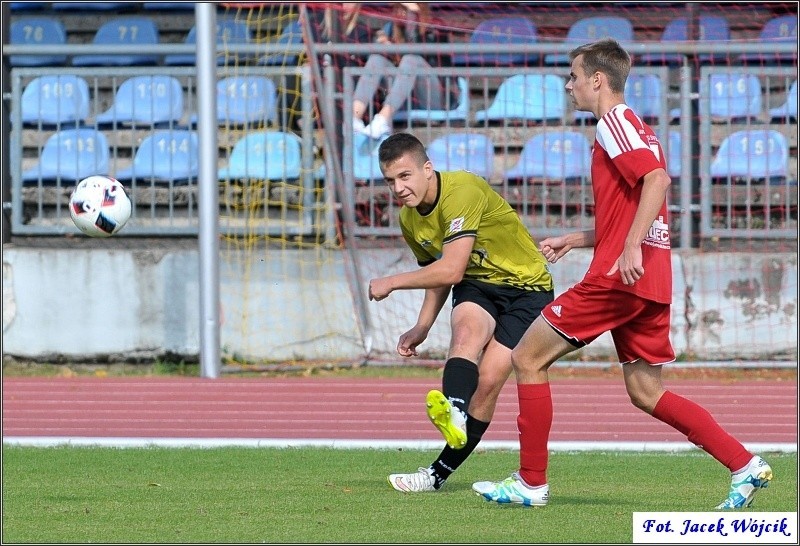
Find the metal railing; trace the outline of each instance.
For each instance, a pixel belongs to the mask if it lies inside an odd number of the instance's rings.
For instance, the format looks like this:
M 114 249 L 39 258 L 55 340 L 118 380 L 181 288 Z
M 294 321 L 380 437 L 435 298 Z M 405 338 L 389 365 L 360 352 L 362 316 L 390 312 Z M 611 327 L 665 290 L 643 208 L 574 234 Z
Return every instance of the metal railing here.
M 761 67 L 754 70 L 740 67 L 703 67 L 700 72 L 699 91 L 699 171 L 696 175 L 700 182 L 700 229 L 702 237 L 733 237 L 753 239 L 777 238 L 796 239 L 798 234 L 797 212 L 798 192 L 797 122 L 784 121 L 771 123 L 768 104 L 773 89 L 779 89 L 778 94 L 787 100 L 792 82 L 797 80 L 797 68 Z M 730 110 L 731 116 L 715 116 L 714 100 L 720 100 L 724 100 L 721 110 Z M 751 93 L 747 87 L 748 75 L 758 78 L 758 88 Z M 738 149 L 727 147 L 738 137 L 744 137 L 736 142 Z M 724 173 L 726 163 L 731 174 Z M 725 76 L 713 81 L 712 76 Z M 737 89 L 725 89 L 729 84 Z
M 721 68 L 704 68 L 698 76 L 690 59 L 701 53 L 729 54 L 732 58 L 745 53 L 797 53 L 797 44 L 722 43 L 627 43 L 635 59 L 637 53 L 677 53 L 685 56 L 682 65 L 674 68 L 635 66 L 631 74 L 656 74 L 662 82 L 662 105 L 654 127 L 670 156 L 669 132 L 680 132 L 680 171 L 675 177 L 677 189 L 670 204 L 683 248 L 695 238 L 693 217 L 699 216 L 700 236 L 796 238 L 797 185 L 791 185 L 797 174 L 796 120 L 769 125 L 788 135 L 791 151 L 787 178 L 776 201 L 770 197 L 767 206 L 771 211 L 778 202 L 782 218 L 765 229 L 756 222 L 719 224 L 717 194 L 708 172 L 723 129 L 737 129 L 733 124 L 714 124 L 704 112 L 702 88 L 710 73 Z M 10 153 L 12 229 L 17 234 L 62 234 L 71 231 L 66 204 L 68 185 L 23 184 L 21 174 L 36 158 L 30 151 L 42 148 L 48 132 L 42 128 L 23 128 L 20 118 L 20 102 L 25 83 L 35 76 L 50 74 L 73 74 L 88 78 L 97 98 L 103 80 L 104 96 L 127 76 L 165 74 L 180 78 L 184 85 L 187 113 L 193 106 L 195 68 L 159 67 L 138 68 L 12 68 L 12 92 L 3 98 L 11 103 Z M 290 207 L 267 208 L 255 225 L 258 232 L 302 235 L 331 229 L 333 224 L 331 200 L 334 168 L 322 181 L 319 158 L 315 160 L 314 107 L 315 93 L 302 67 L 239 66 L 218 68 L 219 78 L 227 74 L 266 74 L 275 78 L 298 77 L 302 81 L 301 104 L 302 174 L 298 191 L 289 191 Z M 530 228 L 541 236 L 588 225 L 591 221 L 591 192 L 586 180 L 574 185 L 538 183 L 517 184 L 500 175 L 490 179 L 507 198 L 515 201 Z M 192 186 L 141 184 L 135 182 L 136 220 L 123 233 L 130 235 L 196 235 L 196 197 Z M 353 134 L 350 116 L 344 115 L 342 166 L 344 177 L 338 197 L 343 206 L 358 208 L 364 215 L 355 235 L 397 236 L 396 205 L 387 197 L 380 180 L 357 181 L 353 173 Z M 427 142 L 444 133 L 476 129 L 493 138 L 499 174 L 509 167 L 527 138 L 538 132 L 570 128 L 592 135 L 594 129 L 573 124 L 569 111 L 560 124 L 535 126 L 481 122 L 468 118 L 465 123 L 396 123 L 395 128 L 413 130 Z M 539 55 L 570 52 L 572 44 L 501 45 L 452 43 L 391 45 L 365 44 L 314 44 L 315 54 L 490 53 L 534 52 Z M 468 78 L 472 103 L 486 109 L 500 80 L 514 74 L 565 74 L 565 67 L 537 67 L 523 68 L 441 68 L 436 75 Z M 194 53 L 193 45 L 171 44 L 138 47 L 71 44 L 64 46 L 3 45 L 3 55 L 34 54 L 157 54 Z M 221 189 L 221 229 L 233 234 L 254 228 L 241 212 L 249 206 L 240 188 L 230 185 Z M 351 111 L 353 86 L 362 69 L 346 67 L 338 76 L 342 83 L 325 81 L 326 88 L 344 90 L 326 94 L 324 107 Z M 113 130 L 112 167 L 123 166 L 145 134 L 139 127 Z M 304 45 L 240 44 L 219 47 L 218 53 L 308 53 Z M 796 61 L 791 67 L 736 67 L 766 78 L 796 78 Z M 750 182 L 745 193 L 728 198 L 729 206 L 743 199 L 744 215 L 756 215 L 752 188 L 759 184 Z M 240 133 L 220 131 L 220 148 L 230 150 Z M 671 112 L 678 109 L 680 119 L 693 121 L 673 126 Z M 338 132 L 343 129 L 322 124 L 322 131 Z M 315 219 L 321 208 L 327 210 L 324 222 Z M 94 103 L 91 111 L 96 115 L 104 106 Z M 699 91 L 691 86 L 697 80 Z
M 196 72 L 194 67 L 116 67 L 16 68 L 12 70 L 10 160 L 12 192 L 12 230 L 18 234 L 61 234 L 74 232 L 67 207 L 69 195 L 76 180 L 56 175 L 47 179 L 23 179 L 23 173 L 35 166 L 48 139 L 58 131 L 78 127 L 95 129 L 107 140 L 109 149 L 108 170 L 104 173 L 112 176 L 129 168 L 141 143 L 157 131 L 195 130 L 197 111 Z M 301 169 L 298 179 L 220 181 L 220 229 L 229 234 L 243 233 L 286 235 L 310 235 L 324 228 L 315 217 L 325 197 L 315 189 L 313 131 L 300 131 Z M 198 229 L 196 179 L 176 181 L 134 176 L 126 185 L 134 204 L 133 219 L 121 235 L 195 235 Z M 98 115 L 107 110 L 122 82 L 138 76 L 169 76 L 179 80 L 182 91 L 183 110 L 180 119 L 153 125 L 122 123 L 98 123 Z M 67 74 L 85 79 L 90 91 L 89 114 L 77 123 L 51 124 L 23 122 L 21 105 L 24 89 L 35 77 Z M 288 78 L 296 78 L 300 83 L 300 109 L 295 114 L 310 125 L 313 112 L 310 84 L 301 67 L 219 67 L 218 77 L 258 75 L 271 78 L 278 89 L 289 89 Z M 236 143 L 254 131 L 289 131 L 287 113 L 291 110 L 286 93 L 276 93 L 278 119 L 256 120 L 245 126 L 219 124 L 218 138 L 220 150 L 219 167 L 226 165 Z M 270 198 L 270 194 L 282 194 L 286 199 Z M 65 91 L 54 86 L 49 92 L 60 93 Z
M 471 90 L 470 110 L 465 117 L 446 118 L 442 121 L 417 120 L 395 121 L 394 129 L 414 132 L 426 145 L 448 134 L 481 135 L 493 145 L 494 166 L 484 177 L 517 209 L 527 226 L 540 238 L 575 229 L 587 229 L 593 226 L 593 199 L 589 176 L 574 180 L 529 177 L 522 180 L 506 174 L 520 158 L 523 147 L 533 137 L 541 134 L 580 133 L 593 143 L 595 130 L 594 125 L 576 122 L 575 112 L 568 108 L 556 119 L 524 120 L 510 118 L 492 122 L 476 119 L 476 111 L 487 108 L 491 104 L 501 82 L 521 72 L 517 68 L 436 68 L 436 74 L 446 80 L 451 77 L 465 77 Z M 685 87 L 681 76 L 678 90 L 671 82 L 669 69 L 665 67 L 633 67 L 631 77 L 653 76 L 659 84 L 652 101 L 656 103 L 646 119 L 660 138 L 674 182 L 670 200 L 673 233 L 677 233 L 676 243 L 685 248 L 690 247 L 695 236 L 695 220 L 699 217 L 702 236 L 796 238 L 796 229 L 752 223 L 743 229 L 730 225 L 717 229 L 711 229 L 712 218 L 719 216 L 718 192 L 710 192 L 709 167 L 725 136 L 743 127 L 731 119 L 713 122 L 707 108 L 708 99 L 707 80 L 711 71 L 702 71 L 699 94 Z M 346 206 L 354 207 L 360 216 L 356 234 L 364 236 L 391 236 L 399 234 L 398 205 L 391 197 L 378 169 L 376 155 L 377 141 L 364 141 L 353 131 L 352 116 L 344 115 L 343 168 Z M 797 157 L 795 152 L 787 158 L 785 177 L 773 182 L 770 190 L 779 194 L 783 226 L 790 226 L 797 218 Z M 755 74 L 766 90 L 778 88 L 782 97 L 786 97 L 793 68 L 748 68 L 736 67 L 736 74 Z M 759 119 L 750 121 L 751 126 L 774 130 L 786 135 L 790 149 L 797 150 L 797 122 L 785 119 L 770 123 L 766 97 L 759 109 Z M 367 72 L 362 68 L 344 68 L 341 100 L 344 112 L 352 112 L 352 94 L 358 78 Z M 747 198 L 739 214 L 752 215 L 765 204 Z M 528 68 L 523 74 L 559 74 L 560 68 Z M 390 78 L 402 73 L 394 68 L 379 73 Z M 371 154 L 367 170 L 357 165 Z M 691 144 L 696 137 L 704 144 L 697 149 Z M 763 188 L 764 181 L 756 181 L 750 188 Z M 448 164 L 434 164 L 438 170 L 448 170 Z M 424 73 L 403 73 L 424 78 Z M 628 101 L 632 106 L 635 97 L 629 96 Z M 411 95 L 405 103 L 413 104 Z

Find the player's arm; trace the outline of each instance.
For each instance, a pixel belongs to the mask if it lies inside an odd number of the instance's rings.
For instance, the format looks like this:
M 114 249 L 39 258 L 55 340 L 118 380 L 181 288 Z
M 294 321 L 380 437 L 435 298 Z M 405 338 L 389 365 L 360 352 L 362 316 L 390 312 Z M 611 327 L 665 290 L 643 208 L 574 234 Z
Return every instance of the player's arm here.
M 445 287 L 449 287 L 461 281 L 468 265 L 475 237 L 469 235 L 456 238 L 443 245 L 442 257 L 419 269 L 372 280 L 369 287 L 369 299 L 377 301 L 383 299 L 395 290 L 410 289 L 429 289 Z
M 646 237 L 666 198 L 666 193 L 671 183 L 671 179 L 663 168 L 658 168 L 643 176 L 643 188 L 638 208 L 625 242 L 625 248 L 639 248 Z
M 618 260 L 616 266 L 608 273 L 612 275 L 617 268 L 624 284 L 631 285 L 644 274 L 642 263 L 641 243 L 644 241 L 666 198 L 666 193 L 671 183 L 671 179 L 663 168 L 657 168 L 643 176 L 643 186 L 640 201 L 633 221 L 625 241 L 622 253 Z
M 401 356 L 408 357 L 417 356 L 417 346 L 424 342 L 438 315 L 444 305 L 451 290 L 450 285 L 441 287 L 426 289 L 424 299 L 419 314 L 417 323 L 411 329 L 400 336 L 397 346 L 397 351 Z
M 568 233 L 560 236 L 546 238 L 541 240 L 539 244 L 539 248 L 546 259 L 551 263 L 555 263 L 568 252 L 574 248 L 590 247 L 594 246 L 595 238 L 595 230 L 584 231 Z
M 425 294 L 421 308 L 418 317 L 417 326 L 424 328 L 428 331 L 433 325 L 437 317 L 444 305 L 451 291 L 451 285 L 434 288 L 425 289 Z

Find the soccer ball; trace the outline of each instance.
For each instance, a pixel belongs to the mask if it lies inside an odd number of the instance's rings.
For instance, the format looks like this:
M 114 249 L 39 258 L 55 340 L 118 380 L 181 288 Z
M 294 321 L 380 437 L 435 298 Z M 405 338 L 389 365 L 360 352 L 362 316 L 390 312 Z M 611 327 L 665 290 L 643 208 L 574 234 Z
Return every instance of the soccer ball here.
M 122 184 L 112 177 L 103 175 L 93 175 L 81 180 L 71 194 L 69 204 L 71 218 L 78 229 L 88 236 L 102 238 L 111 236 L 119 232 L 130 218 L 132 207 L 131 202 Z

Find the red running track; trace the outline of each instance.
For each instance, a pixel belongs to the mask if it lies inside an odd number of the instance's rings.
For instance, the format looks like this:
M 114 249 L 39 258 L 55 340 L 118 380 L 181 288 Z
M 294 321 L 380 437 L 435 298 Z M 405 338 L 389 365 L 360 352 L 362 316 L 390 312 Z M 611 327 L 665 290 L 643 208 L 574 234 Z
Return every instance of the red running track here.
M 392 442 L 441 445 L 441 436 L 428 421 L 424 409 L 425 393 L 439 384 L 427 379 L 255 378 L 31 378 L 11 377 L 3 379 L 3 441 L 23 443 L 47 439 L 170 439 L 354 441 L 377 447 Z M 621 379 L 564 379 L 551 382 L 554 406 L 551 446 L 575 449 L 629 444 L 635 448 L 684 449 L 692 447 L 680 433 L 631 406 Z M 669 389 L 704 406 L 731 433 L 751 449 L 797 451 L 797 382 L 753 381 L 722 382 L 679 380 L 666 383 Z M 515 384 L 511 380 L 501 393 L 495 417 L 482 445 L 517 446 L 516 420 L 518 409 Z

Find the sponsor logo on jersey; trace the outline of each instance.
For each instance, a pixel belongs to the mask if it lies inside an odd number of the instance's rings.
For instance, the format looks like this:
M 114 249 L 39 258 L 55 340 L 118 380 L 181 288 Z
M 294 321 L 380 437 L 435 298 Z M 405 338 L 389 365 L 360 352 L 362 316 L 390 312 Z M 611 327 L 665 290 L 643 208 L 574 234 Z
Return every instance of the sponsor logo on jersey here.
M 463 229 L 464 225 L 464 217 L 458 217 L 451 220 L 449 230 L 450 233 L 458 233 Z
M 662 248 L 670 248 L 670 241 L 669 226 L 664 221 L 663 216 L 658 216 L 653 222 L 648 231 L 648 234 L 645 240 L 645 243 Z

